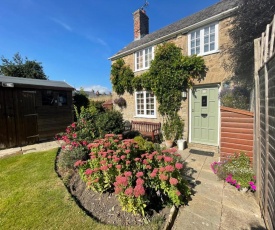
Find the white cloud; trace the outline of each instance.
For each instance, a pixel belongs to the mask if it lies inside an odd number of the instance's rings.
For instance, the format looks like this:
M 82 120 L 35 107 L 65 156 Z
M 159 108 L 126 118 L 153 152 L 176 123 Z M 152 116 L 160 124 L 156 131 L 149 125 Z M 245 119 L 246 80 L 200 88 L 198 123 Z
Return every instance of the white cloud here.
M 69 25 L 64 22 L 60 20 L 55 18 L 51 18 L 52 22 L 53 21 L 64 28 L 65 29 L 69 31 L 72 31 L 72 29 Z
M 94 90 L 95 92 L 99 91 L 100 94 L 105 93 L 107 94 L 111 92 L 111 90 L 110 90 L 106 87 L 99 85 L 93 85 L 91 86 L 85 86 L 81 87 L 85 90 L 83 91 L 90 91 Z M 80 90 L 80 87 L 78 87 L 77 90 Z

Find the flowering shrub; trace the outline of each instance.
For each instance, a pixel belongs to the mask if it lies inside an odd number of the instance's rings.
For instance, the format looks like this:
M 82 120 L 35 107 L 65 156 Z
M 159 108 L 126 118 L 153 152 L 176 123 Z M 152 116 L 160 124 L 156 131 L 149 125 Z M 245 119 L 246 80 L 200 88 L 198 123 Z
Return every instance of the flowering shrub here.
M 255 182 L 256 178 L 252 169 L 250 166 L 250 161 L 249 157 L 244 154 L 246 153 L 239 153 L 241 154 L 236 154 L 223 163 L 221 162 L 214 162 L 211 164 L 211 168 L 214 173 L 218 175 L 219 178 L 224 180 L 237 188 L 237 189 L 246 188 L 250 189 L 251 191 L 255 191 L 256 187 Z
M 184 167 L 180 160 L 180 156 L 176 153 L 176 149 L 172 149 L 160 151 L 150 151 L 146 152 L 140 149 L 139 145 L 132 139 L 122 140 L 122 135 L 107 134 L 104 139 L 96 140 L 88 145 L 90 152 L 90 159 L 83 161 L 79 160 L 75 164 L 79 171 L 81 177 L 86 183 L 88 187 L 97 192 L 114 191 L 118 198 L 123 209 L 129 212 L 145 214 L 145 208 L 149 205 L 153 197 L 161 197 L 160 202 L 164 203 L 166 202 L 174 204 L 177 206 L 183 204 L 184 200 L 189 194 L 189 189 L 184 181 L 180 171 Z

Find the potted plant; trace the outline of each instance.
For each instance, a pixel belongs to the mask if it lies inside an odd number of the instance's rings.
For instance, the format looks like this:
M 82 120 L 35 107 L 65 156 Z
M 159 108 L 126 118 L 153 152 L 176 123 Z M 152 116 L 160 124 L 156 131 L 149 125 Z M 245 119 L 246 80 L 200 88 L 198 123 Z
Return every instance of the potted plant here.
M 183 128 L 184 124 L 183 122 L 178 115 L 174 115 L 174 116 L 167 117 L 165 122 L 164 122 L 162 130 L 163 132 L 163 134 L 167 148 L 171 148 L 175 140 L 178 139 L 182 138 Z

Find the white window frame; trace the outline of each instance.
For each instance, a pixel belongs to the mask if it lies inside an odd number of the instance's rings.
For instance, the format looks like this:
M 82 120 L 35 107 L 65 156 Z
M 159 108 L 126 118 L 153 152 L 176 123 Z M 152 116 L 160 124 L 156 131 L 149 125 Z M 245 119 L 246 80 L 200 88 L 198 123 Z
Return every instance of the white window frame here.
M 154 114 L 148 115 L 146 113 L 146 104 L 147 106 L 146 99 L 146 93 L 152 93 L 149 91 L 136 91 L 135 94 L 135 117 L 150 118 L 156 118 L 156 97 L 154 94 L 154 101 L 153 103 L 154 107 L 153 111 L 154 109 Z M 143 94 L 144 104 L 143 106 L 144 110 L 144 114 L 138 114 L 138 107 L 137 98 L 137 94 Z
M 215 53 L 219 51 L 218 46 L 219 48 L 218 37 L 218 22 L 214 23 L 213 23 L 200 28 L 192 31 L 188 34 L 188 55 L 191 55 L 191 34 L 195 32 L 200 34 L 199 38 L 200 40 L 199 46 L 200 50 L 200 52 L 198 53 L 196 53 L 196 55 L 201 56 L 210 54 Z M 214 26 L 215 32 L 215 40 L 214 44 L 215 46 L 214 50 L 209 51 L 205 52 L 204 51 L 204 44 L 205 28 L 209 28 L 210 26 Z
M 151 61 L 154 59 L 154 47 L 152 46 L 153 47 L 148 47 L 142 50 L 140 50 L 136 52 L 135 53 L 135 71 L 139 71 L 149 69 Z M 145 65 L 146 63 L 145 58 L 145 54 L 147 50 L 150 50 L 148 49 L 152 49 L 151 56 L 152 54 L 152 57 L 148 64 L 147 65 L 146 67 Z M 139 67 L 139 69 L 137 63 L 138 58 L 138 54 L 141 54 L 142 56 L 142 68 Z

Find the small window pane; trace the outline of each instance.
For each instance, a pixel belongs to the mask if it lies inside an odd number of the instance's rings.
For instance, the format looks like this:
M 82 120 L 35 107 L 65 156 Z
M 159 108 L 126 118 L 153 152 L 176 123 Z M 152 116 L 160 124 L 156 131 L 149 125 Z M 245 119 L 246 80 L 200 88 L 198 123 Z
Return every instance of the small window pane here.
M 209 50 L 209 46 L 208 45 L 204 45 L 204 52 L 208 52 Z
M 201 106 L 203 107 L 207 107 L 207 96 L 202 96 Z
M 210 45 L 210 50 L 215 50 L 215 45 L 216 44 L 212 43 Z

